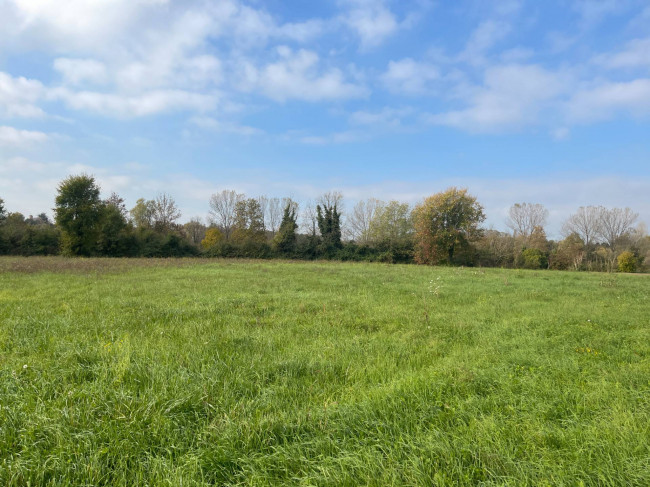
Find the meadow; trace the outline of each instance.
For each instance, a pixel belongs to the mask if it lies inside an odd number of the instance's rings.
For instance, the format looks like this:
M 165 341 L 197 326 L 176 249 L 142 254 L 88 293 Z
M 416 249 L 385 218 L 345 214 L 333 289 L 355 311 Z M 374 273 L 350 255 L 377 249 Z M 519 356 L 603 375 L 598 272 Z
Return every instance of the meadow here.
M 186 486 L 201 485 L 400 486 L 549 485 L 650 486 L 650 276 L 638 275 L 291 261 L 2 258 L 0 262 L 0 485 Z

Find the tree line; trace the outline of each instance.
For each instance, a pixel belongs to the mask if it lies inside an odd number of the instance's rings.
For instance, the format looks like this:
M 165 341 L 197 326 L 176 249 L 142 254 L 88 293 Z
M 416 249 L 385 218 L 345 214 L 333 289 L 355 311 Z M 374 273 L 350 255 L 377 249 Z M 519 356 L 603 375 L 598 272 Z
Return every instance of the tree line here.
M 545 231 L 549 211 L 539 204 L 518 203 L 511 206 L 506 223 L 511 232 L 502 232 L 482 227 L 485 217 L 483 206 L 467 190 L 453 187 L 429 197 L 413 207 L 404 202 L 369 199 L 357 202 L 348 214 L 343 214 L 343 196 L 337 192 L 326 193 L 301 207 L 291 198 L 250 197 L 232 190 L 224 190 L 210 196 L 208 222 L 196 219 L 180 224 L 181 213 L 171 195 L 161 194 L 151 200 L 141 198 L 128 210 L 122 197 L 114 193 L 102 200 L 100 188 L 93 177 L 83 174 L 67 177 L 57 188 L 53 223 L 44 212 L 36 217 L 8 212 L 0 198 L 0 254 L 135 257 L 179 257 L 184 256 L 315 259 L 328 259 L 445 265 L 632 272 L 639 270 L 650 260 L 650 240 L 642 223 L 637 225 L 638 215 L 628 208 L 581 207 L 564 222 L 562 241 L 548 240 Z

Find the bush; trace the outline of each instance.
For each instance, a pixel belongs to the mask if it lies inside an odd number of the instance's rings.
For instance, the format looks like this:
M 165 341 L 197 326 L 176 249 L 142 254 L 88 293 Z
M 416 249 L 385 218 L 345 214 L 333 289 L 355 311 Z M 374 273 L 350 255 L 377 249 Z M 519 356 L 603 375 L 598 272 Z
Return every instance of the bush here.
M 618 272 L 626 272 L 631 273 L 636 271 L 637 267 L 637 260 L 634 254 L 629 251 L 622 252 L 617 258 L 618 268 Z
M 527 248 L 522 251 L 519 258 L 517 259 L 518 267 L 522 267 L 528 269 L 537 269 L 546 268 L 548 264 L 547 256 L 540 250 L 535 248 Z

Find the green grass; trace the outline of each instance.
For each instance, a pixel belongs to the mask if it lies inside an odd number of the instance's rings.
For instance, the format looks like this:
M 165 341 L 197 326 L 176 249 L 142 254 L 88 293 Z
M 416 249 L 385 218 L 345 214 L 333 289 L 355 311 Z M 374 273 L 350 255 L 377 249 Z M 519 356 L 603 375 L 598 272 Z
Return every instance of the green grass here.
M 28 259 L 0 259 L 0 486 L 42 485 L 320 485 L 324 486 L 405 485 L 650 485 L 650 280 L 647 276 L 362 264 L 184 260 L 180 261 Z

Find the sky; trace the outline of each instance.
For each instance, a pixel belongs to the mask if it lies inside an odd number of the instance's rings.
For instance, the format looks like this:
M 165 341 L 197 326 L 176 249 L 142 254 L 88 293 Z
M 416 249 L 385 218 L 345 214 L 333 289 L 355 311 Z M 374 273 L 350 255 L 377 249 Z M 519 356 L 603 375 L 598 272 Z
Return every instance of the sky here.
M 466 187 L 486 209 L 486 226 L 504 230 L 508 208 L 515 203 L 542 203 L 549 211 L 548 236 L 559 237 L 562 222 L 580 206 L 631 207 L 650 225 L 650 2 L 646 0 L 456 0 L 211 0 L 0 0 L 0 195 L 9 211 L 52 214 L 57 184 L 70 174 L 94 174 L 105 196 L 117 191 L 131 208 L 138 198 L 154 199 L 162 191 L 174 197 L 186 221 L 193 217 L 207 218 L 209 195 L 227 188 L 252 196 L 289 197 L 304 203 L 327 191 L 342 191 L 346 210 L 367 197 L 415 203 L 450 186 Z

